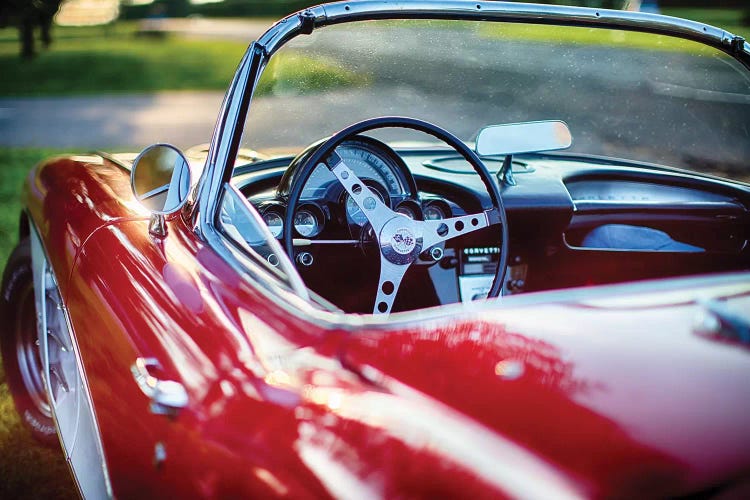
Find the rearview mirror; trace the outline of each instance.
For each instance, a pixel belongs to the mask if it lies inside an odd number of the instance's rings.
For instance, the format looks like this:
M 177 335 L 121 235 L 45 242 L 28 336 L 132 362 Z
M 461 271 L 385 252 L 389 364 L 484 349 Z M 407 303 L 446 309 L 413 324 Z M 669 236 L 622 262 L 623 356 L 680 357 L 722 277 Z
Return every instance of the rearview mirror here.
M 485 127 L 478 134 L 475 148 L 478 156 L 489 156 L 508 155 L 566 149 L 572 145 L 572 137 L 566 122 L 554 120 L 556 121 L 544 121 L 497 125 Z
M 134 194 L 139 203 L 152 213 L 166 215 L 171 214 L 179 210 L 187 200 L 191 184 L 191 173 L 189 164 L 182 152 L 173 146 L 166 144 L 159 144 L 150 146 L 141 152 L 134 162 L 131 171 L 131 186 Z

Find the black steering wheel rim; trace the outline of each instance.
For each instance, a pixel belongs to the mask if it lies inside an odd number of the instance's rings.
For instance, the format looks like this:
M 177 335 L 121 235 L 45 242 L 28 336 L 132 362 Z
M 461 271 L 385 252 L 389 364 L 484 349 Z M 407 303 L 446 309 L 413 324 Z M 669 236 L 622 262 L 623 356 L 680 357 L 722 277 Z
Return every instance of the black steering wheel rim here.
M 507 217 L 500 192 L 490 173 L 477 154 L 453 134 L 431 123 L 414 118 L 395 116 L 385 116 L 365 120 L 346 127 L 332 136 L 301 164 L 290 186 L 283 229 L 283 239 L 284 247 L 291 260 L 295 262 L 293 239 L 294 215 L 304 186 L 315 168 L 332 154 L 337 147 L 349 137 L 375 129 L 386 128 L 405 128 L 423 132 L 440 140 L 455 149 L 474 169 L 480 177 L 489 195 L 492 206 L 497 212 L 497 221 L 501 226 L 501 234 L 500 255 L 496 272 L 488 297 L 496 297 L 500 294 L 504 281 L 509 251 L 508 244 L 508 228 Z

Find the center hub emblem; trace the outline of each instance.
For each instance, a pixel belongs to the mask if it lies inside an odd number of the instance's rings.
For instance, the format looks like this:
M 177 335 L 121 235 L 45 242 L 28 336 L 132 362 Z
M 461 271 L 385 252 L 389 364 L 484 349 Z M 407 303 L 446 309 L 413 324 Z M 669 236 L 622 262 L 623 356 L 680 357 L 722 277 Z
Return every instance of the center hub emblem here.
M 416 245 L 416 239 L 411 231 L 406 228 L 400 228 L 393 234 L 391 246 L 398 254 L 406 255 L 412 252 Z

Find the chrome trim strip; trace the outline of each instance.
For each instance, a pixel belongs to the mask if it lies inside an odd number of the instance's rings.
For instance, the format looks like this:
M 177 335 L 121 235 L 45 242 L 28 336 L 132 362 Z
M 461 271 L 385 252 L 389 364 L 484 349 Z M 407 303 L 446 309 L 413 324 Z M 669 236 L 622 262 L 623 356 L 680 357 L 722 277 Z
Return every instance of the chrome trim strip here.
M 132 165 L 129 165 L 109 153 L 101 151 L 95 151 L 93 154 L 102 158 L 107 161 L 108 161 L 130 174 Z

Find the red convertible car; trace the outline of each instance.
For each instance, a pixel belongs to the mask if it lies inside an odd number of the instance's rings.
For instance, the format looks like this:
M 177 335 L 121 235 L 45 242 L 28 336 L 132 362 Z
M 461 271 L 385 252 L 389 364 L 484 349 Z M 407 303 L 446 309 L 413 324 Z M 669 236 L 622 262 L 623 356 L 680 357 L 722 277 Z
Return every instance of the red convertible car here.
M 750 134 L 750 46 L 742 38 L 704 24 L 650 14 L 501 2 L 431 1 L 350 1 L 316 6 L 283 19 L 250 45 L 229 87 L 209 146 L 185 151 L 159 143 L 136 155 L 95 154 L 52 159 L 33 168 L 24 187 L 18 246 L 5 269 L 2 287 L 2 359 L 20 416 L 39 440 L 60 444 L 85 498 L 116 497 L 463 497 L 747 497 L 750 493 Z

